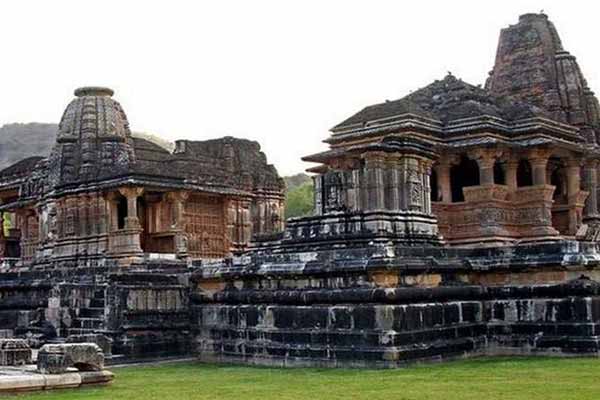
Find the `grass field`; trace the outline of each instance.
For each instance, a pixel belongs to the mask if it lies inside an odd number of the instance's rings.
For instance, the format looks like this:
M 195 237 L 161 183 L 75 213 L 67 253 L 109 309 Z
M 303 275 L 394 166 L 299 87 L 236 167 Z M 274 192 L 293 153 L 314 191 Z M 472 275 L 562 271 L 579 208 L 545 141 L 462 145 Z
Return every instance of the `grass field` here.
M 495 399 L 510 400 L 514 399 L 541 400 L 566 399 L 595 400 L 600 399 L 600 359 L 508 358 L 493 359 L 477 359 L 436 364 L 429 364 L 394 370 L 283 369 L 222 366 L 193 363 L 115 368 L 116 379 L 111 386 L 47 392 L 19 396 L 17 400 L 28 399 L 44 400 L 65 399 L 141 399 L 145 400 L 226 399 L 244 400 L 339 399 L 400 400 L 404 399 L 485 400 Z

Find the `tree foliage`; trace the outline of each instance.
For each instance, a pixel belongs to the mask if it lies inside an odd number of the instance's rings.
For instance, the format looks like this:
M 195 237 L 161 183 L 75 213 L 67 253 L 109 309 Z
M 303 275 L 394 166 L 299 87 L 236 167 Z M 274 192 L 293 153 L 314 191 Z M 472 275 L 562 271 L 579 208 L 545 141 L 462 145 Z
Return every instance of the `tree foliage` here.
M 311 181 L 308 181 L 301 185 L 288 191 L 286 197 L 285 217 L 287 218 L 304 216 L 309 215 L 312 213 L 314 205 L 313 190 L 313 185 Z

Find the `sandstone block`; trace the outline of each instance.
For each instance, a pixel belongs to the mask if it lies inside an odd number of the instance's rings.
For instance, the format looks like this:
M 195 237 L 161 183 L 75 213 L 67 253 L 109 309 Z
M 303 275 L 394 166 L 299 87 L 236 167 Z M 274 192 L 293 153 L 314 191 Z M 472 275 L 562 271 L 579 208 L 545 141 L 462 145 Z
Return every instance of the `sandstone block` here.
M 74 367 L 82 371 L 99 371 L 103 369 L 104 365 L 104 355 L 100 347 L 94 343 L 67 343 L 63 344 L 48 344 L 43 346 L 38 352 L 37 367 L 39 372 L 46 374 L 59 374 L 65 372 L 70 368 Z

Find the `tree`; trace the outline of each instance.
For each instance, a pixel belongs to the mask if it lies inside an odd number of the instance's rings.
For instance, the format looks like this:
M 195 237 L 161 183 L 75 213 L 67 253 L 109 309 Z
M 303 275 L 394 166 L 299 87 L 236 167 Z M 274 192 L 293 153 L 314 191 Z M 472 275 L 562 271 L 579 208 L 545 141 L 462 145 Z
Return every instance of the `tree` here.
M 313 188 L 313 183 L 310 181 L 288 191 L 286 197 L 285 217 L 287 218 L 305 216 L 310 215 L 312 212 L 314 207 Z

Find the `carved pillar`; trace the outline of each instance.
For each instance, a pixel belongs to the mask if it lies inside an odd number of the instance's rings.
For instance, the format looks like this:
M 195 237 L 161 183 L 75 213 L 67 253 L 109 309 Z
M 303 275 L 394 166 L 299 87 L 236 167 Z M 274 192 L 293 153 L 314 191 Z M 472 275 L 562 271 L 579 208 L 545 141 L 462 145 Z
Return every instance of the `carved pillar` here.
M 480 181 L 480 185 L 490 185 L 494 184 L 494 170 L 493 172 L 495 160 L 489 153 L 483 153 L 482 157 L 477 158 L 476 160 L 478 164 L 479 168 Z
M 437 176 L 438 178 L 441 196 L 441 201 L 445 203 L 452 203 L 452 195 L 450 173 L 451 167 L 456 161 L 455 157 L 445 157 L 440 160 L 437 170 Z
M 598 200 L 597 196 L 598 184 L 598 160 L 591 160 L 586 163 L 584 169 L 584 189 L 589 192 L 585 205 L 583 218 L 584 222 L 591 220 L 596 220 L 600 219 L 600 215 L 598 213 Z
M 109 218 L 109 223 L 108 232 L 118 231 L 118 205 L 117 201 L 118 193 L 116 192 L 111 192 L 106 195 L 106 202 L 108 210 L 107 210 Z
M 401 190 L 400 177 L 399 161 L 395 159 L 389 162 L 388 167 L 389 180 L 389 184 L 387 188 L 389 201 L 389 208 L 392 210 L 400 210 L 402 205 L 401 204 L 401 199 L 400 194 Z
M 546 172 L 548 160 L 550 155 L 550 151 L 543 149 L 536 149 L 530 153 L 529 161 L 532 168 L 532 180 L 533 185 L 547 185 L 547 176 Z
M 582 211 L 584 204 L 585 198 L 582 198 L 585 192 L 582 192 L 580 188 L 581 184 L 580 180 L 581 174 L 581 160 L 577 159 L 567 159 L 567 189 L 569 209 L 569 233 L 575 235 L 582 221 Z
M 492 148 L 482 148 L 472 151 L 469 155 L 477 162 L 479 169 L 480 186 L 489 185 L 494 185 L 494 165 L 497 158 L 501 156 L 502 152 L 500 149 Z
M 383 153 L 374 152 L 366 155 L 365 172 L 367 184 L 367 198 L 368 200 L 365 208 L 368 210 L 380 210 L 384 208 L 385 204 L 385 189 L 383 167 L 385 156 Z
M 431 209 L 431 184 L 430 179 L 432 170 L 433 162 L 430 160 L 421 160 L 420 162 L 422 174 L 423 184 L 423 212 L 427 214 L 431 214 L 432 210 Z
M 518 186 L 517 181 L 517 173 L 519 161 L 515 157 L 511 157 L 507 159 L 506 168 L 506 182 L 509 192 L 510 193 L 514 193 L 517 189 Z
M 322 174 L 313 177 L 314 197 L 314 213 L 317 215 L 321 215 L 324 213 L 323 206 L 324 202 L 323 195 L 323 178 L 324 178 Z
M 138 217 L 137 202 L 138 197 L 143 193 L 143 188 L 135 187 L 127 187 L 123 188 L 119 188 L 119 192 L 126 197 L 127 201 L 127 216 L 125 219 L 125 229 L 141 229 L 140 222 Z
M 175 252 L 178 258 L 184 258 L 188 256 L 187 242 L 187 238 L 185 234 L 184 205 L 189 197 L 189 192 L 181 191 L 167 193 L 168 200 L 172 202 L 173 220 L 173 226 L 175 233 L 174 242 Z

